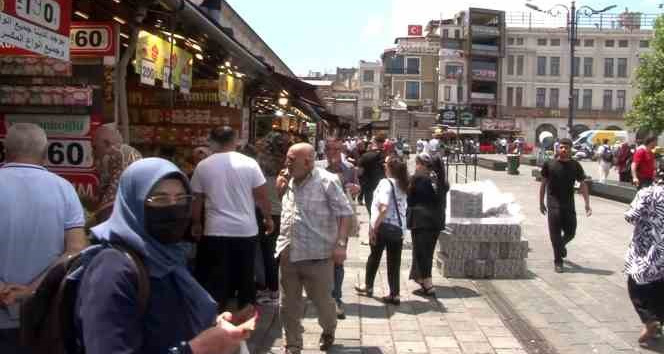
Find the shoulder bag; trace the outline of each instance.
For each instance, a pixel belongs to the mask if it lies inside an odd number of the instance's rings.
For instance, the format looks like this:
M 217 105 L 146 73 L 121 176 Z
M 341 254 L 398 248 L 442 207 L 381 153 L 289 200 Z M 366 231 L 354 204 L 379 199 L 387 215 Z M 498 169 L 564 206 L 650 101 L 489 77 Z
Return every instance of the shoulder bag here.
M 393 183 L 388 179 L 392 189 L 392 198 L 391 198 L 394 202 L 399 224 L 399 226 L 395 226 L 384 221 L 378 226 L 377 232 L 377 236 L 383 238 L 387 242 L 400 242 L 403 237 L 402 222 L 398 204 L 395 191 L 395 187 Z

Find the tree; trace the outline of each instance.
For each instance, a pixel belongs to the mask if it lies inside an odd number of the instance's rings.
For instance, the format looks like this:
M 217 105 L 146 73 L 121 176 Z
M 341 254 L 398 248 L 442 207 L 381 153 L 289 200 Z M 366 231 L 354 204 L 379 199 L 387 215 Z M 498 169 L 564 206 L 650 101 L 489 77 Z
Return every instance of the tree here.
M 632 109 L 626 116 L 626 124 L 636 131 L 645 130 L 658 133 L 664 131 L 664 16 L 661 16 L 656 19 L 654 27 L 655 36 L 651 43 L 652 52 L 641 56 L 642 62 L 638 67 L 636 74 L 636 85 L 639 90 L 638 95 L 633 99 Z

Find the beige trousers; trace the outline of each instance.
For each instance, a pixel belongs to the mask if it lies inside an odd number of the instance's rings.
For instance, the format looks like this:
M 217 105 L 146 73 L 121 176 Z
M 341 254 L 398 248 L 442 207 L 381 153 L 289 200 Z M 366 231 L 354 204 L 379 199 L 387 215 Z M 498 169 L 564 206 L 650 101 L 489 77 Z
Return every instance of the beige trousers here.
M 285 347 L 293 352 L 298 352 L 302 350 L 303 344 L 302 336 L 304 329 L 301 324 L 301 320 L 304 315 L 304 307 L 305 303 L 302 294 L 303 287 L 306 292 L 307 296 L 317 308 L 318 316 L 318 322 L 324 333 L 334 335 L 337 323 L 335 302 L 331 294 L 334 282 L 334 264 L 332 259 L 302 261 L 293 263 L 288 260 L 288 248 L 281 253 L 280 264 L 280 282 L 281 286 L 280 315 L 284 330 Z

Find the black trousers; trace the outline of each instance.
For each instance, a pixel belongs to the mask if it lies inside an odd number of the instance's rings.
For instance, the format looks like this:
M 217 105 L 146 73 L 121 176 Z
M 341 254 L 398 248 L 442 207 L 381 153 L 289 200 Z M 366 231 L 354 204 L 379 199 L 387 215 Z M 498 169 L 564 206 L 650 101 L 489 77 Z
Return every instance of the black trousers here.
M 203 236 L 198 246 L 195 277 L 219 304 L 220 311 L 228 305 L 228 299 L 237 298 L 239 309 L 249 304 L 254 304 L 256 299 L 255 270 L 255 264 L 257 237 L 233 237 Z
M 554 255 L 554 264 L 558 265 L 562 265 L 563 262 L 562 255 L 563 250 L 566 246 L 575 236 L 577 225 L 576 212 L 568 208 L 563 209 L 559 208 L 549 208 L 548 213 L 548 227 Z
M 368 289 L 373 289 L 375 279 L 382 256 L 383 251 L 387 249 L 387 273 L 391 296 L 399 296 L 400 290 L 400 269 L 402 248 L 403 240 L 389 242 L 379 235 L 378 234 L 375 245 L 370 246 L 371 251 L 367 261 L 365 275 L 365 284 Z
M 416 229 L 412 229 L 411 234 L 413 243 L 412 258 L 412 263 L 410 271 L 409 279 L 414 280 L 418 280 L 430 278 L 432 277 L 432 267 L 433 257 L 437 241 L 440 231 L 436 230 Z
M 279 280 L 278 276 L 279 274 L 278 261 L 275 257 L 276 245 L 276 241 L 279 235 L 280 229 L 280 216 L 276 215 L 271 215 L 274 223 L 274 231 L 270 234 L 260 238 L 261 249 L 265 276 L 265 286 L 267 290 L 274 291 L 279 291 Z
M 634 307 L 642 322 L 645 324 L 655 321 L 664 321 L 664 281 L 661 280 L 656 282 L 640 285 L 635 282 L 631 276 L 629 276 L 627 286 L 630 299 Z

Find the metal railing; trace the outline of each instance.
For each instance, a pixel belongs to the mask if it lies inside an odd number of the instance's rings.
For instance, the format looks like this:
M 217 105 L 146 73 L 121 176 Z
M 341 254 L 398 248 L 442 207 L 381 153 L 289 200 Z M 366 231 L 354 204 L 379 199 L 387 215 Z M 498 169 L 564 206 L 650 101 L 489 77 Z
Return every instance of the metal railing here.
M 454 171 L 454 183 L 468 183 L 470 179 L 470 175 L 472 174 L 472 181 L 477 181 L 477 171 L 478 153 L 462 153 L 455 150 L 450 152 L 447 156 L 442 156 L 445 167 L 446 174 L 448 182 L 451 182 L 450 174 L 451 166 L 454 166 L 453 173 Z
M 651 13 L 622 13 L 616 14 L 606 13 L 584 16 L 578 16 L 578 27 L 601 30 L 623 30 L 630 31 L 642 29 L 653 29 L 654 23 L 659 14 Z M 523 27 L 531 29 L 540 27 L 545 28 L 564 28 L 568 26 L 568 20 L 565 13 L 555 16 L 539 12 L 525 11 L 521 12 L 520 11 L 506 12 L 505 21 L 507 27 Z

